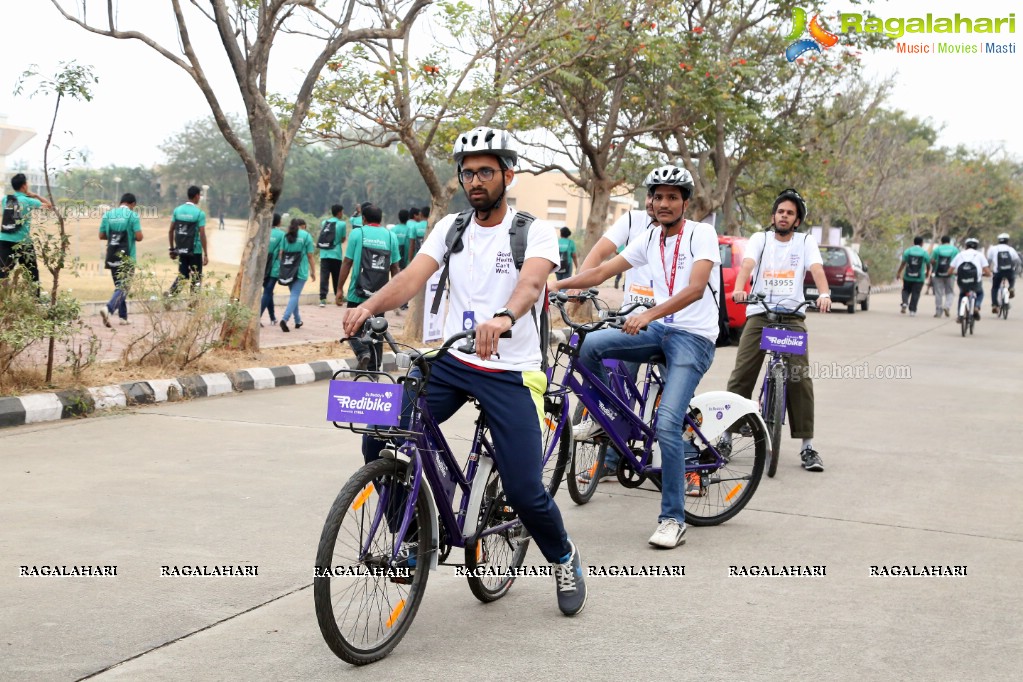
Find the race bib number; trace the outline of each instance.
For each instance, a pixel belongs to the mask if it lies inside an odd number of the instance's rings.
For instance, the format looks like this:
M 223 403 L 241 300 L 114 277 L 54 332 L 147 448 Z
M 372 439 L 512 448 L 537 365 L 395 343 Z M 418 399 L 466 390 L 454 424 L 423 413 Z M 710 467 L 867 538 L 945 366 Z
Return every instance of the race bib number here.
M 644 303 L 650 305 L 654 305 L 654 292 L 652 286 L 644 286 L 636 283 L 632 283 L 627 292 L 627 298 L 626 302 L 635 302 Z
M 794 294 L 795 290 L 795 270 L 769 270 L 765 272 L 763 280 L 767 292 L 784 297 Z

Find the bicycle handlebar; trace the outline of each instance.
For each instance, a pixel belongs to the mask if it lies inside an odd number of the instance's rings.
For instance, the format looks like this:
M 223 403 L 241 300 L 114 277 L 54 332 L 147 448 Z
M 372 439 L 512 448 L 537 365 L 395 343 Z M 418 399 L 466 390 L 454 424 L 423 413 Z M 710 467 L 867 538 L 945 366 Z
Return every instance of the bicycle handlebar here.
M 802 308 L 813 309 L 818 309 L 813 301 L 805 300 L 797 306 L 794 310 L 783 312 L 773 311 L 768 308 L 766 304 L 766 296 L 760 295 L 750 295 L 745 302 L 735 302 L 740 305 L 760 305 L 766 312 L 778 315 L 797 315 Z
M 573 330 L 588 333 L 604 327 L 619 328 L 624 324 L 626 317 L 640 307 L 648 308 L 653 307 L 650 303 L 635 301 L 625 305 L 618 310 L 607 314 L 595 322 L 583 323 L 577 323 L 570 319 L 564 304 L 572 300 L 596 300 L 599 290 L 592 288 L 581 294 L 575 295 L 569 295 L 563 292 L 552 293 L 549 298 L 559 311 L 564 322 Z

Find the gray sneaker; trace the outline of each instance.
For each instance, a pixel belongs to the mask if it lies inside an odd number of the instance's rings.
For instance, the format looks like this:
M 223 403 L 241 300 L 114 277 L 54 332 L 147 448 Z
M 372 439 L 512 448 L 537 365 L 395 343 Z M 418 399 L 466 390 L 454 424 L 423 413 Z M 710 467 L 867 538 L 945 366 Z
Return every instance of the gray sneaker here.
M 802 462 L 802 466 L 806 471 L 821 472 L 824 470 L 823 463 L 817 451 L 807 446 L 800 454 Z
M 571 553 L 566 561 L 552 565 L 556 583 L 558 606 L 564 615 L 573 616 L 582 611 L 586 601 L 587 592 L 578 550 L 570 539 Z

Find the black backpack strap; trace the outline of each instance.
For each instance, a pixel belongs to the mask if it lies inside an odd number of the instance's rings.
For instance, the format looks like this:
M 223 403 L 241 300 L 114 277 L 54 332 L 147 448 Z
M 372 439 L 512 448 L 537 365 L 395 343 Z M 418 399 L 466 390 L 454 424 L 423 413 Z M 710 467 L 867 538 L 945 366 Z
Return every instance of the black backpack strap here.
M 527 246 L 529 228 L 536 219 L 532 214 L 522 211 L 515 214 L 509 233 L 511 250 L 516 269 L 520 271 L 524 263 Z M 549 367 L 548 353 L 550 340 L 549 304 L 547 288 L 545 284 L 543 296 L 542 312 L 538 315 L 535 304 L 530 306 L 530 313 L 533 319 L 534 326 L 537 330 L 540 344 L 542 370 L 546 373 Z
M 461 251 L 461 238 L 469 224 L 473 211 L 469 210 L 458 214 L 450 227 L 445 237 L 446 250 L 443 257 L 442 270 L 433 302 L 431 308 L 431 314 L 437 315 L 440 304 L 448 278 L 450 256 L 453 250 Z

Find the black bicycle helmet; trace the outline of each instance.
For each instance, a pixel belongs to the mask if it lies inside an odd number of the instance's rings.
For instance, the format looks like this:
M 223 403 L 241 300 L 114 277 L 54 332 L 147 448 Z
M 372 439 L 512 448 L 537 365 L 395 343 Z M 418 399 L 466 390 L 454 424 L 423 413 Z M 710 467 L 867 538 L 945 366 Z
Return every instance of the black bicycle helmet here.
M 780 193 L 775 200 L 772 209 L 772 216 L 782 201 L 791 201 L 796 204 L 798 218 L 802 224 L 805 220 L 807 209 L 806 203 L 798 191 L 792 188 L 787 188 Z

